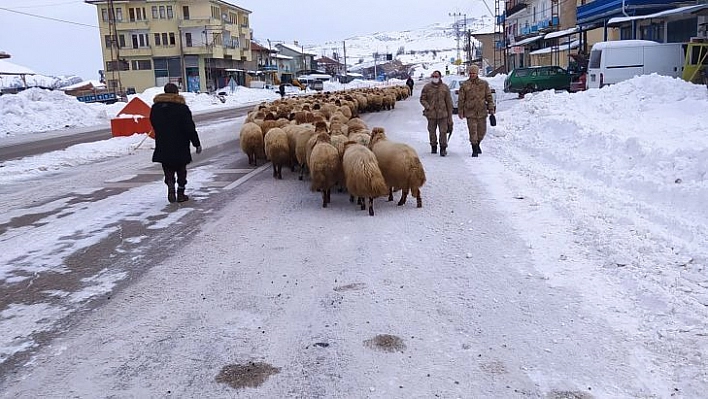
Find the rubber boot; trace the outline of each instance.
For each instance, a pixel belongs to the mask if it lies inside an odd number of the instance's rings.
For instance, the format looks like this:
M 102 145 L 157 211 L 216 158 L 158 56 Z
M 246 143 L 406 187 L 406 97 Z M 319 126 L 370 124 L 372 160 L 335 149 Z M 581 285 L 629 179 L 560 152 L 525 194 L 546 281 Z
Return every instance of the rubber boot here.
M 177 191 L 177 202 L 184 202 L 189 200 L 189 198 L 186 194 L 185 196 L 185 188 L 178 188 Z
M 174 185 L 168 185 L 168 192 L 167 196 L 168 202 L 173 203 L 177 201 L 177 199 Z
M 481 147 L 481 143 L 479 143 L 477 144 L 477 148 L 478 154 L 480 154 L 481 156 L 482 152 Z
M 440 155 L 441 157 L 445 157 L 447 154 L 446 147 L 441 147 L 440 151 Z
M 437 154 L 437 145 L 431 145 L 431 154 Z

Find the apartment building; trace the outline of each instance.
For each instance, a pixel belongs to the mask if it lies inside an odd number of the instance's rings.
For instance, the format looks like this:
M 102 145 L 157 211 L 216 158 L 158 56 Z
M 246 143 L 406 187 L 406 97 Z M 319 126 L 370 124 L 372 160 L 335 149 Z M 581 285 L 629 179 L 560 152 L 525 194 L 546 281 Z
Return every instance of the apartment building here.
M 212 91 L 226 86 L 233 77 L 238 84 L 246 84 L 245 63 L 251 61 L 251 30 L 249 24 L 250 11 L 222 0 L 183 0 L 179 1 L 133 0 L 85 0 L 85 2 L 96 6 L 101 38 L 106 83 L 114 90 L 121 91 L 133 89 L 138 92 L 150 87 L 161 86 L 169 82 L 175 83 L 183 90 L 195 92 Z
M 589 38 L 588 42 L 593 43 L 597 41 L 639 39 L 661 42 L 685 42 L 697 37 L 705 38 L 708 15 L 708 4 L 704 1 L 668 0 L 577 0 L 577 12 L 578 26 L 588 32 Z
M 585 58 L 592 44 L 601 41 L 635 39 L 653 40 L 659 42 L 686 42 L 694 38 L 706 38 L 708 7 L 707 1 L 664 0 L 510 0 L 505 3 L 504 14 L 498 19 L 504 26 L 504 42 L 507 52 L 507 70 L 527 65 L 554 65 L 567 66 L 578 55 Z
M 578 48 L 578 38 L 577 33 L 574 29 L 576 25 L 576 4 L 566 0 L 510 0 L 506 2 L 504 20 L 506 41 L 508 45 L 507 65 L 509 70 L 518 67 L 533 65 L 555 65 L 566 66 L 568 62 L 568 54 Z M 552 33 L 547 40 L 542 40 L 547 35 Z

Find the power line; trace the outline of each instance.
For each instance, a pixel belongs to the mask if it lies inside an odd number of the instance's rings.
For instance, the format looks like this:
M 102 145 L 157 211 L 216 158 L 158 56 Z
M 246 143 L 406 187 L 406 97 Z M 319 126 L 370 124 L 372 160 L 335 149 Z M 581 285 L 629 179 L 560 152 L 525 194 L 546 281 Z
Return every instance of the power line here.
M 2 7 L 0 7 L 0 10 L 32 17 L 37 18 L 44 19 L 64 23 L 87 27 L 94 28 L 98 29 L 99 27 L 94 25 L 90 25 L 77 22 L 48 17 L 36 14 L 28 13 L 15 10 Z
M 36 8 L 43 7 L 58 6 L 70 4 L 74 4 L 83 3 L 83 1 L 79 1 L 73 0 L 75 1 L 69 1 L 61 3 L 40 4 L 31 5 L 23 6 L 13 6 L 14 9 L 19 9 Z

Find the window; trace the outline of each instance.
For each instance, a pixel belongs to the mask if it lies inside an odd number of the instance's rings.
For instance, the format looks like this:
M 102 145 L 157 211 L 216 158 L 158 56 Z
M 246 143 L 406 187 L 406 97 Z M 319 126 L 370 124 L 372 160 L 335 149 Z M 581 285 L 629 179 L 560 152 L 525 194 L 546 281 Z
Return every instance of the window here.
M 112 44 L 116 45 L 120 48 L 126 47 L 125 46 L 125 36 L 121 34 L 122 35 L 118 35 L 118 38 L 117 42 L 113 40 L 111 35 L 105 35 L 104 38 L 106 48 L 110 48 Z
M 211 14 L 212 18 L 216 19 L 220 19 L 221 17 L 220 11 L 219 7 L 212 6 L 211 9 Z
M 237 24 L 238 22 L 238 15 L 235 13 L 229 13 L 228 20 L 230 24 Z
M 186 34 L 185 32 L 185 37 L 186 47 L 191 47 L 193 46 L 192 39 L 192 34 L 187 32 Z
M 106 71 L 110 72 L 111 71 L 122 71 L 129 70 L 130 66 L 128 62 L 124 60 L 119 60 L 121 61 L 107 61 L 106 64 Z
M 168 38 L 167 33 L 163 33 L 161 34 L 162 42 L 163 46 L 167 46 L 168 44 Z
M 145 47 L 149 47 L 149 38 L 148 34 L 133 34 L 132 37 L 132 48 L 136 49 L 139 48 Z
M 174 17 L 173 10 L 172 6 L 170 6 L 168 5 L 166 9 L 167 9 L 167 18 L 169 19 L 173 19 Z
M 169 42 L 172 46 L 176 45 L 176 41 L 174 32 L 170 32 L 169 35 Z
M 159 18 L 161 19 L 165 19 L 166 17 L 166 13 L 165 6 L 159 6 Z
M 129 20 L 132 22 L 146 20 L 147 16 L 144 8 L 129 8 L 128 10 L 129 16 Z
M 134 60 L 131 62 L 131 66 L 132 70 L 150 70 L 152 69 L 152 65 L 151 60 Z
M 161 45 L 160 34 L 158 33 L 154 33 L 154 42 L 156 46 L 160 46 Z
M 158 12 L 158 8 L 157 6 L 153 6 L 151 7 L 152 13 L 152 18 L 154 19 L 158 19 L 159 16 Z
M 109 16 L 108 9 L 106 8 L 102 8 L 101 11 L 102 19 L 104 22 L 108 22 L 109 20 Z
M 247 14 L 242 17 L 242 21 L 241 26 L 243 27 L 247 27 L 249 23 Z
M 116 21 L 120 22 L 123 21 L 122 10 L 122 8 L 117 8 L 115 9 L 116 17 Z
M 183 6 L 183 17 L 185 20 L 189 20 L 190 19 L 190 15 L 189 8 L 188 6 Z

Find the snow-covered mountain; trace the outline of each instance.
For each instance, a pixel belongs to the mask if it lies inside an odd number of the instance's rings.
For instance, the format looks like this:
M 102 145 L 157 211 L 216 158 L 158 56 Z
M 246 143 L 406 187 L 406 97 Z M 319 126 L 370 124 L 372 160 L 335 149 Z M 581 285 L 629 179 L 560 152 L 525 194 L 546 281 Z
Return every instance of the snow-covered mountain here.
M 347 63 L 351 68 L 361 64 L 369 64 L 374 62 L 374 54 L 379 54 L 379 60 L 385 60 L 386 54 L 391 54 L 392 58 L 400 61 L 404 64 L 419 64 L 428 62 L 432 63 L 456 58 L 458 49 L 458 31 L 460 35 L 459 47 L 460 57 L 464 59 L 464 37 L 462 33 L 466 27 L 474 32 L 492 30 L 492 20 L 489 16 L 485 15 L 479 18 L 467 18 L 466 24 L 435 23 L 416 30 L 374 32 L 369 35 L 351 37 L 340 40 L 333 40 L 320 44 L 304 45 L 305 50 L 315 54 L 341 60 L 346 50 Z M 472 32 L 472 44 L 478 47 L 479 43 Z

